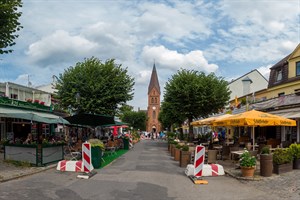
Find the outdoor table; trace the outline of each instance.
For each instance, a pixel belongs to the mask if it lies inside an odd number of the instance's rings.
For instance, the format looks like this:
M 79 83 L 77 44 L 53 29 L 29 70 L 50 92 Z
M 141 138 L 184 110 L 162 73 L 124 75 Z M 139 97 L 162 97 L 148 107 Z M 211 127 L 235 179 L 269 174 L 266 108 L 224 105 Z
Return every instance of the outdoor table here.
M 232 145 L 234 144 L 233 140 L 232 142 L 225 142 L 226 147 L 227 146 Z
M 230 152 L 231 154 L 231 158 L 232 160 L 232 155 L 238 155 L 238 159 L 244 152 L 244 150 L 239 150 L 241 151 L 234 151 Z
M 222 146 L 214 146 L 213 149 L 218 150 L 218 156 L 219 154 L 222 160 L 222 153 L 221 152 L 223 148 Z

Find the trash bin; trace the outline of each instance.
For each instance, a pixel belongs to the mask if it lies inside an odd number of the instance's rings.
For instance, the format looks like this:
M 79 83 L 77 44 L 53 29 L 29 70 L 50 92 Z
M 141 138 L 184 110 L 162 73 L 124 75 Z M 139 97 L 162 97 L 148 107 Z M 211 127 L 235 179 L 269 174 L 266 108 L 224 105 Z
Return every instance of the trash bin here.
M 102 152 L 99 146 L 95 146 L 97 147 L 91 147 L 91 148 L 92 164 L 95 169 L 97 169 L 101 167 L 101 163 L 102 157 L 101 159 L 102 155 Z
M 123 138 L 124 149 L 127 150 L 129 150 L 129 139 L 127 138 Z

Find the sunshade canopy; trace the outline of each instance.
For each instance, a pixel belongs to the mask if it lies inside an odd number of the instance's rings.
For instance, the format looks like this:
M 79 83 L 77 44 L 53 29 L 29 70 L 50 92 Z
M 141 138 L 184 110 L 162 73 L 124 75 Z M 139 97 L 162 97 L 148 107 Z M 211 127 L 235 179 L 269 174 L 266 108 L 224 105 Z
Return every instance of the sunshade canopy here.
M 83 125 L 95 127 L 97 126 L 101 126 L 109 124 L 113 124 L 115 123 L 114 118 L 113 116 L 101 115 L 93 114 L 89 114 L 84 113 L 75 115 L 72 116 L 64 118 L 71 123 L 69 124 L 79 125 Z
M 37 122 L 39 122 L 51 124 L 69 124 L 69 122 L 61 117 L 53 114 L 51 113 L 47 113 L 30 110 L 22 109 L 7 107 L 0 107 L 0 117 L 13 118 L 23 119 L 32 121 Z
M 275 115 L 259 111 L 253 110 L 249 111 L 247 111 L 243 113 L 238 114 L 228 117 L 221 119 L 215 120 L 213 123 L 214 126 L 296 126 L 296 121 Z

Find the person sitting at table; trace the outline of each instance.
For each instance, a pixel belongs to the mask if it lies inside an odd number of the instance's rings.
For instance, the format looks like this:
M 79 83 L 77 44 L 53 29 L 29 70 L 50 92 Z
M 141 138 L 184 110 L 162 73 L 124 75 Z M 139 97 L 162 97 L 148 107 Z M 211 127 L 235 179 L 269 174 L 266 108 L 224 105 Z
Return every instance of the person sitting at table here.
M 33 142 L 33 138 L 31 133 L 28 133 L 27 137 L 24 143 L 25 144 L 31 144 Z

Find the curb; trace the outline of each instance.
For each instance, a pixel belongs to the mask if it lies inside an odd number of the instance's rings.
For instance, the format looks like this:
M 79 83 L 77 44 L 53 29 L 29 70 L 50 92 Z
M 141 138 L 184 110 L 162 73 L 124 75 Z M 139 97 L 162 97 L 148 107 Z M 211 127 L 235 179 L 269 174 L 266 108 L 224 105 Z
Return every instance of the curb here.
M 225 174 L 229 175 L 229 176 L 237 179 L 238 180 L 253 181 L 258 181 L 262 180 L 262 178 L 254 176 L 255 177 L 244 177 L 236 176 L 236 175 L 232 173 L 227 170 L 224 169 Z
M 1 180 L 0 179 L 0 183 L 6 182 L 9 181 L 20 178 L 36 174 L 50 169 L 55 168 L 57 164 L 53 164 L 42 168 L 38 168 L 35 170 L 34 171 L 23 174 L 19 174 L 11 176 L 12 177 L 5 178 Z

